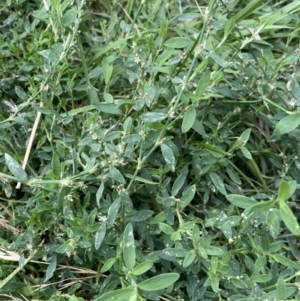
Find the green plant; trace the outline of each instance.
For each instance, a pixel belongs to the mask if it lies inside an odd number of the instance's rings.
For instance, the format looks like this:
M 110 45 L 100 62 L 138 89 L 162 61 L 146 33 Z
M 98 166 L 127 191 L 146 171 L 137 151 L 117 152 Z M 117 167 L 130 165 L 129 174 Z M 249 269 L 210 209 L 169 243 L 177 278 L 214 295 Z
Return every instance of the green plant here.
M 214 0 L 198 3 L 190 1 L 70 1 L 7 1 L 1 9 L 1 41 L 0 166 L 1 244 L 0 293 L 4 296 L 12 292 L 18 297 L 45 300 L 131 300 L 299 300 L 298 208 L 297 197 L 300 180 L 298 152 L 299 130 L 298 38 L 300 2 L 296 1 L 218 1 Z M 28 163 L 23 159 L 27 149 Z M 26 142 L 31 135 L 33 144 Z

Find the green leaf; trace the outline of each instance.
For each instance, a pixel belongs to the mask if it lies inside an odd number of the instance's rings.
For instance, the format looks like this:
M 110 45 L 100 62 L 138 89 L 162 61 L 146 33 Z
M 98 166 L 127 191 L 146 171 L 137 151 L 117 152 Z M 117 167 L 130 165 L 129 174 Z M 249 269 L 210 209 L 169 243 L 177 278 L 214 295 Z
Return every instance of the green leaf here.
M 210 262 L 211 264 L 211 270 L 216 271 L 219 263 L 219 261 L 218 257 L 214 256 L 213 255 Z
M 209 276 L 211 284 L 212 290 L 216 293 L 220 292 L 219 291 L 219 280 L 220 280 L 218 276 L 214 274 L 213 274 Z
M 163 223 L 159 223 L 159 226 L 160 230 L 166 234 L 172 235 L 175 231 L 170 225 Z
M 113 67 L 109 62 L 107 57 L 105 57 L 102 62 L 102 67 L 104 78 L 105 84 L 108 85 L 112 74 L 113 72 Z
M 57 209 L 59 210 L 64 207 L 65 197 L 70 193 L 71 189 L 71 187 L 67 186 L 62 186 L 59 193 L 58 198 L 57 205 Z
M 175 232 L 171 235 L 171 240 L 173 241 L 177 241 L 181 239 L 181 232 L 177 231 Z
M 249 288 L 248 287 L 248 286 L 245 282 L 240 279 L 238 279 L 232 278 L 231 281 L 234 286 L 238 288 L 245 289 Z
M 150 210 L 141 210 L 134 213 L 127 217 L 128 221 L 133 222 L 138 222 L 145 221 L 152 216 L 154 212 Z
M 132 270 L 134 267 L 136 259 L 136 255 L 134 241 L 133 228 L 131 223 L 127 223 L 126 227 L 123 234 L 123 257 L 125 265 L 128 268 L 126 269 Z
M 251 128 L 247 129 L 244 131 L 243 132 L 240 136 L 240 139 L 244 144 L 245 145 L 249 139 L 251 133 L 251 129 L 249 129 Z
M 70 9 L 64 14 L 62 22 L 65 28 L 66 27 L 70 27 L 70 26 L 75 20 L 77 16 L 77 7 L 74 7 Z
M 57 256 L 55 252 L 54 254 L 53 252 L 51 261 L 47 268 L 46 273 L 45 280 L 44 278 L 43 283 L 45 283 L 50 279 L 52 278 L 53 274 L 56 269 L 57 265 Z
M 278 279 L 277 284 L 277 289 L 276 287 L 277 292 L 277 296 L 278 300 L 285 300 L 286 294 L 286 285 L 284 280 L 282 276 L 281 275 Z
M 100 247 L 102 243 L 106 233 L 106 224 L 104 221 L 96 233 L 95 238 L 94 246 L 97 251 Z
M 166 215 L 164 211 L 162 211 L 159 213 L 154 217 L 147 222 L 150 224 L 157 224 L 164 221 L 166 219 Z
M 230 18 L 226 23 L 224 30 L 224 34 L 223 41 L 225 41 L 228 36 L 231 32 L 235 25 L 236 21 L 235 16 L 234 16 Z
M 240 147 L 241 152 L 242 152 L 245 157 L 246 158 L 250 160 L 251 158 L 252 160 L 252 155 L 251 154 L 247 148 L 242 146 L 243 147 Z
M 125 132 L 130 132 L 132 126 L 133 120 L 132 122 L 132 117 L 130 116 L 126 118 L 123 124 L 123 128 Z
M 278 122 L 275 127 L 274 134 L 275 135 L 282 135 L 287 133 L 297 128 L 300 124 L 300 112 L 295 112 L 297 113 L 293 113 L 285 117 Z
M 274 209 L 270 209 L 268 212 L 266 217 L 267 225 L 269 229 L 271 236 L 275 239 L 277 239 L 278 236 L 280 231 L 280 225 L 279 221 L 278 216 L 275 211 Z
M 93 103 L 93 106 L 101 112 L 114 115 L 122 115 L 123 113 L 117 106 L 113 104 L 101 103 Z
M 208 245 L 210 246 L 205 246 L 204 248 L 206 252 L 208 255 L 217 256 L 223 256 L 225 252 L 224 251 L 222 248 L 216 246 Z
M 185 175 L 181 174 L 176 178 L 176 179 L 172 187 L 172 188 L 171 192 L 172 196 L 176 196 L 182 187 L 185 181 L 186 177 Z
M 40 19 L 44 19 L 53 18 L 54 16 L 54 15 L 45 11 L 37 10 L 35 11 L 33 11 L 32 14 L 35 18 Z
M 240 218 L 242 217 L 238 215 L 236 216 L 230 216 L 223 219 L 219 221 L 218 227 L 220 228 L 224 228 L 233 227 L 239 225 L 242 218 Z
M 229 194 L 231 195 L 226 195 L 226 199 L 232 204 L 237 207 L 241 208 L 246 209 L 256 204 L 258 204 L 257 201 L 248 197 L 241 195 Z
M 179 209 L 183 210 L 185 207 L 189 205 L 189 204 L 193 199 L 195 195 L 196 190 L 196 186 L 194 185 L 191 186 L 185 190 L 181 198 L 178 207 L 179 205 Z
M 246 7 L 245 7 L 236 14 L 235 17 L 236 23 L 238 23 L 245 19 L 246 18 L 251 14 L 266 1 L 262 0 L 254 0 L 250 2 L 249 2 Z
M 164 47 L 165 46 L 169 48 L 175 49 L 176 48 L 183 48 L 188 46 L 192 44 L 193 41 L 191 39 L 182 37 L 175 37 L 168 40 L 164 43 Z
M 161 145 L 161 150 L 164 158 L 166 162 L 166 163 L 170 169 L 174 172 L 175 171 L 175 167 L 176 161 L 173 151 L 169 146 L 164 143 L 162 144 Z
M 196 257 L 196 251 L 194 250 L 190 250 L 186 255 L 184 259 L 183 264 L 182 263 L 183 268 L 185 268 L 192 264 L 194 261 Z
M 137 293 L 133 288 L 129 287 L 128 288 L 120 289 L 108 292 L 107 292 L 93 300 L 96 301 L 131 301 L 130 297 L 131 298 L 135 293 L 137 297 Z
M 261 245 L 263 250 L 267 253 L 270 251 L 270 245 L 269 236 L 265 234 L 267 233 L 264 232 L 262 233 L 261 234 Z
M 59 179 L 61 176 L 61 164 L 60 162 L 58 153 L 55 150 L 52 156 L 51 165 L 53 174 L 56 179 Z
M 255 262 L 254 268 L 253 275 L 259 273 L 265 266 L 267 261 L 265 256 L 263 254 L 262 256 L 258 256 L 257 260 Z
M 257 49 L 260 50 L 265 50 L 274 48 L 275 47 L 271 44 L 263 40 L 259 40 L 255 39 L 251 41 L 251 45 L 252 47 Z
M 22 101 L 26 101 L 28 100 L 28 96 L 26 92 L 24 91 L 22 87 L 18 86 L 15 86 L 15 91 L 17 95 Z
M 296 189 L 297 185 L 297 182 L 295 181 L 290 181 L 288 182 L 284 180 L 282 180 L 279 185 L 278 192 L 278 198 L 280 202 L 283 202 L 290 198 L 294 193 Z
M 5 153 L 5 161 L 7 166 L 10 171 L 15 177 L 20 182 L 25 182 L 29 179 L 28 178 L 26 173 L 20 164 L 12 157 L 9 154 Z
M 147 122 L 154 122 L 161 121 L 167 118 L 169 116 L 165 113 L 159 112 L 148 112 L 146 113 L 141 115 L 140 117 L 142 121 Z
M 292 211 L 289 206 L 285 203 L 284 202 L 280 202 L 279 204 L 280 214 L 283 221 L 287 228 L 295 235 L 300 235 L 300 230 L 299 225 L 297 219 L 294 215 Z
M 101 184 L 98 189 L 96 194 L 96 198 L 97 206 L 100 207 L 100 200 L 102 197 L 104 189 L 104 182 L 101 182 Z
M 116 258 L 108 258 L 110 259 L 106 260 L 100 272 L 103 273 L 107 272 L 113 265 L 116 261 Z
M 118 182 L 124 184 L 126 183 L 126 181 L 122 174 L 120 172 L 116 167 L 112 166 L 109 171 L 110 175 L 112 178 L 113 179 Z
M 185 257 L 188 253 L 189 251 L 187 249 L 181 248 L 167 248 L 162 251 L 161 256 L 163 258 L 167 258 L 167 259 L 171 257 Z
M 192 127 L 196 118 L 196 110 L 194 106 L 193 105 L 189 107 L 185 113 L 184 116 L 182 123 L 182 127 L 181 128 L 183 133 L 185 133 L 189 131 Z
M 107 224 L 108 228 L 111 228 L 113 225 L 117 217 L 119 208 L 120 206 L 120 198 L 117 198 L 111 205 L 109 208 L 107 218 Z
M 158 275 L 143 281 L 144 282 L 139 283 L 138 286 L 141 289 L 147 291 L 155 291 L 163 289 L 168 287 L 174 284 L 179 278 L 179 274 L 175 273 L 166 273 L 164 274 Z
M 251 277 L 251 282 L 254 283 L 262 283 L 270 281 L 272 279 L 272 275 L 270 274 L 258 274 L 260 275 L 255 275 Z
M 227 62 L 222 58 L 214 53 L 215 52 L 202 51 L 201 53 L 209 57 L 215 61 L 218 65 L 224 68 L 227 67 Z
M 210 84 L 210 78 L 211 74 L 210 71 L 206 71 L 201 77 L 197 86 L 195 94 L 197 97 L 201 97 L 209 86 Z
M 296 270 L 297 271 L 299 271 L 299 265 L 294 261 L 283 256 L 278 254 L 273 254 L 275 255 L 271 255 L 274 260 L 280 263 L 285 266 L 290 267 Z
M 209 174 L 209 175 L 214 185 L 219 191 L 221 193 L 224 195 L 228 195 L 227 194 L 223 181 L 218 174 L 217 174 L 213 172 L 212 172 L 210 173 Z
M 148 270 L 152 268 L 153 264 L 153 262 L 149 260 L 146 261 L 138 265 L 132 270 L 132 274 L 137 276 L 143 274 L 148 271 Z
M 135 143 L 141 140 L 142 140 L 142 136 L 139 134 L 130 134 L 126 136 L 125 136 L 122 138 L 123 142 L 128 144 Z
M 182 223 L 181 222 L 180 229 L 179 227 L 180 232 L 185 232 L 190 230 L 194 228 L 195 226 L 195 221 L 190 221 Z
M 263 201 L 254 205 L 247 209 L 247 214 L 249 214 L 253 212 L 259 213 L 263 212 L 267 212 L 269 209 L 273 208 L 276 203 L 276 200 L 272 200 L 268 201 Z

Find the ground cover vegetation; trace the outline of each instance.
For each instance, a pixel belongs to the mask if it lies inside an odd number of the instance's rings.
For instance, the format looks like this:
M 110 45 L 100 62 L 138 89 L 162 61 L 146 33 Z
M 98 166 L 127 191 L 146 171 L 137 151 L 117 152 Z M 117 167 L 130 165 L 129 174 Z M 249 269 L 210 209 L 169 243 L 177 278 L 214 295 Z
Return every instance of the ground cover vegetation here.
M 230 0 L 188 1 L 180 0 L 104 1 L 66 0 L 4 0 L 0 9 L 0 155 L 0 262 L 0 300 L 93 300 L 97 301 L 186 300 L 300 300 L 299 201 L 300 170 L 299 147 L 300 136 L 299 37 L 300 1 Z

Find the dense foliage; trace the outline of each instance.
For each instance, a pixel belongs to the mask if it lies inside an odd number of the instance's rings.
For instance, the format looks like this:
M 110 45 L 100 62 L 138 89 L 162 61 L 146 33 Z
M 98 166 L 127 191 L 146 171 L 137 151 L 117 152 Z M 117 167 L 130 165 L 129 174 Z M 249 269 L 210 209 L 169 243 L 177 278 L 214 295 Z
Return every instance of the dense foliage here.
M 97 301 L 188 300 L 300 300 L 299 202 L 300 166 L 299 152 L 300 130 L 299 43 L 300 1 L 229 0 L 189 1 L 180 0 L 104 1 L 80 0 L 3 0 L 0 17 L 0 96 L 0 243 L 0 300 L 93 300 Z

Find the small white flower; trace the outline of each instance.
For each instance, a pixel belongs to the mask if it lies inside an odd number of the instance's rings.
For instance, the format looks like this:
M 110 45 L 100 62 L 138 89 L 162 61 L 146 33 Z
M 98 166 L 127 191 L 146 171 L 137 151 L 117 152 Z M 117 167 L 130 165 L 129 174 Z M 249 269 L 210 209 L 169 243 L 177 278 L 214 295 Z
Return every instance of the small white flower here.
M 140 57 L 137 55 L 136 56 L 134 60 L 135 63 L 139 64 L 141 61 Z

